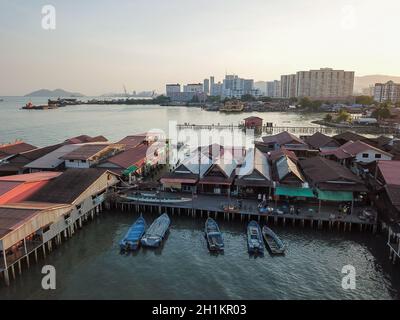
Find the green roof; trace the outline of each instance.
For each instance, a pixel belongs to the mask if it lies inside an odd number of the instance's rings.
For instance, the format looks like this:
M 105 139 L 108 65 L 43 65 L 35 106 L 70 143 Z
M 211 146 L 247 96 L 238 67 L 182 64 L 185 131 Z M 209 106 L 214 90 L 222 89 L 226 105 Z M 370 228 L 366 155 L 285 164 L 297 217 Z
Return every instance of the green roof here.
M 352 192 L 344 191 L 323 191 L 318 189 L 317 191 L 319 200 L 332 201 L 352 201 L 353 199 L 353 194 Z
M 305 197 L 314 198 L 315 196 L 311 188 L 299 188 L 293 187 L 277 186 L 275 190 L 275 195 L 285 196 L 296 197 Z
M 134 165 L 133 165 L 129 167 L 122 172 L 123 175 L 128 175 L 132 173 L 133 173 L 138 170 L 138 167 Z

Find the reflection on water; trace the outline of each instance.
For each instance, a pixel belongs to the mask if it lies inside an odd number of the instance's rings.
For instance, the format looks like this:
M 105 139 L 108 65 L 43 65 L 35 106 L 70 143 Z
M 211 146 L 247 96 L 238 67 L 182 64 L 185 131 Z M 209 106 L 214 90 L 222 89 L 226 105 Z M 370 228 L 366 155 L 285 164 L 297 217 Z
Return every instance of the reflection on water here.
M 210 255 L 203 232 L 205 220 L 173 216 L 171 230 L 162 248 L 154 250 L 144 249 L 130 255 L 120 255 L 119 242 L 138 215 L 118 212 L 104 213 L 96 220 L 88 224 L 60 247 L 51 253 L 46 260 L 34 265 L 11 283 L 11 288 L 0 287 L 0 297 L 6 299 L 14 298 L 31 299 L 216 299 L 398 299 L 400 279 L 397 267 L 388 262 L 384 238 L 366 233 L 339 233 L 287 227 L 274 228 L 288 246 L 285 256 L 270 256 L 267 251 L 264 257 L 254 258 L 247 253 L 246 225 L 237 221 L 219 221 L 225 242 L 225 255 Z M 57 289 L 53 292 L 41 290 L 41 267 L 45 264 L 55 265 L 57 272 Z M 352 264 L 357 272 L 356 291 L 344 291 L 341 286 L 342 266 Z M 151 222 L 155 215 L 145 214 L 146 221 Z

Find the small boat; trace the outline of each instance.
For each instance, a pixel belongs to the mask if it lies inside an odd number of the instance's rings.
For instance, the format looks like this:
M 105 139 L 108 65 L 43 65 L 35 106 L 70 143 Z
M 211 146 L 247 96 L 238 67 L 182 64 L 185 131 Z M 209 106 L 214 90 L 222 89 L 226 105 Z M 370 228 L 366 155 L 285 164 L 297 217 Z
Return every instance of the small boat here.
M 22 109 L 27 110 L 41 110 L 56 109 L 58 108 L 57 105 L 52 104 L 42 105 L 34 105 L 30 102 L 23 107 L 22 108 Z
M 154 221 L 147 230 L 143 237 L 142 236 L 141 243 L 142 245 L 148 247 L 159 247 L 161 244 L 169 228 L 171 222 L 169 216 L 165 213 L 161 215 L 161 216 L 154 220 Z
M 125 251 L 136 250 L 139 248 L 140 241 L 145 232 L 146 228 L 146 224 L 145 220 L 141 215 L 130 228 L 125 236 L 120 242 L 120 246 L 121 250 Z
M 208 246 L 210 251 L 223 251 L 224 249 L 224 243 L 222 235 L 218 226 L 218 225 L 214 219 L 210 218 L 208 218 L 205 223 L 205 236 L 207 240 Z
M 272 254 L 283 254 L 285 251 L 286 247 L 284 243 L 282 241 L 271 229 L 266 226 L 265 225 L 262 229 L 262 233 L 265 241 L 267 244 L 269 249 Z
M 264 252 L 264 248 L 263 237 L 260 226 L 255 220 L 249 222 L 247 229 L 247 233 L 248 251 L 251 254 L 263 254 Z
M 157 195 L 145 194 L 139 194 L 137 195 L 129 196 L 125 195 L 121 195 L 121 198 L 123 198 L 130 201 L 140 202 L 153 203 L 174 203 L 187 202 L 192 200 L 191 198 L 177 197 L 157 197 Z

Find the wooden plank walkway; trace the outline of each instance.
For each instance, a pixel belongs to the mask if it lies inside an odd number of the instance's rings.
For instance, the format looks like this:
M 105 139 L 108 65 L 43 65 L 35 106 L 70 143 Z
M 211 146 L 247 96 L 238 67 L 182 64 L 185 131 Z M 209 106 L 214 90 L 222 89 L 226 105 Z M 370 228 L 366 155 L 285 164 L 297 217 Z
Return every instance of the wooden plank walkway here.
M 363 126 L 341 127 L 330 127 L 314 125 L 316 126 L 271 126 L 263 125 L 261 132 L 269 135 L 277 134 L 286 131 L 295 134 L 311 135 L 317 132 L 320 132 L 327 135 L 336 135 L 348 131 L 352 131 L 360 134 L 381 135 L 400 135 L 400 130 L 393 127 L 383 127 Z M 226 125 L 222 124 L 210 124 L 206 125 L 202 124 L 178 124 L 177 127 L 178 130 L 190 129 L 195 130 L 245 130 L 244 126 L 240 124 L 235 125 L 233 124 Z

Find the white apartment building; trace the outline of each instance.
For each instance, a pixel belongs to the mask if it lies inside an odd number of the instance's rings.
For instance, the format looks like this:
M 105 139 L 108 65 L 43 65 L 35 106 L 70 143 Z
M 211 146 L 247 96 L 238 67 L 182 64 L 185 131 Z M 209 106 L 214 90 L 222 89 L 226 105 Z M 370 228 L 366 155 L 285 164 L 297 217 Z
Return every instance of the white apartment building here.
M 196 83 L 192 84 L 188 84 L 184 86 L 183 91 L 183 92 L 188 93 L 202 93 L 203 91 L 203 84 L 201 83 Z
M 203 84 L 203 92 L 208 95 L 210 92 L 210 80 L 208 79 L 204 79 Z
M 374 100 L 379 103 L 388 101 L 393 103 L 400 102 L 400 84 L 397 84 L 392 81 L 388 82 L 384 84 L 380 83 L 375 84 L 374 93 Z
M 281 78 L 281 93 L 280 97 L 285 98 L 289 98 L 296 97 L 296 75 L 294 74 L 290 74 L 292 75 L 282 75 Z
M 322 68 L 318 70 L 302 71 L 296 73 L 296 97 L 307 97 L 315 99 L 344 98 L 352 96 L 354 87 L 354 77 L 355 73 L 353 71 L 335 70 L 328 68 Z
M 167 97 L 171 97 L 174 93 L 181 92 L 181 88 L 180 84 L 167 84 L 166 87 L 166 93 Z

